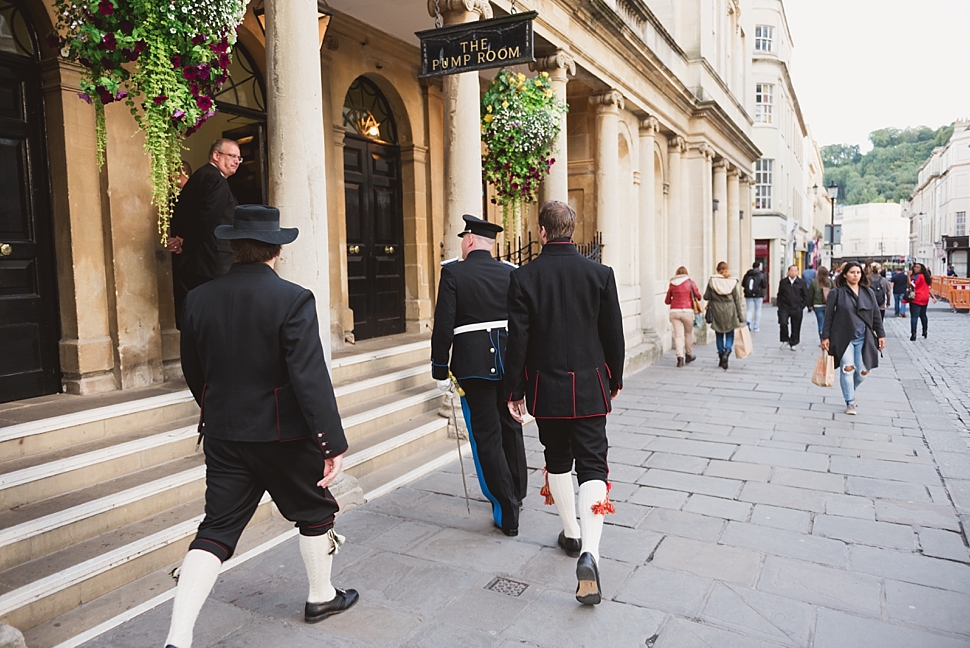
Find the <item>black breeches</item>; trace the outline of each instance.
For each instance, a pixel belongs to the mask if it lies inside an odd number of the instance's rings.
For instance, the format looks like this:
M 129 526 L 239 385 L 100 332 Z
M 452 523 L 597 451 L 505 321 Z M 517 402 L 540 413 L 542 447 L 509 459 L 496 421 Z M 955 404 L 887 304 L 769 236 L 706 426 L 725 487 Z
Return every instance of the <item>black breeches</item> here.
M 574 461 L 579 484 L 594 480 L 607 481 L 608 473 L 607 455 L 608 451 L 608 442 L 606 432 L 606 415 L 585 418 L 571 419 L 537 419 L 540 440 L 545 448 L 546 467 L 549 473 L 560 474 L 571 472 Z

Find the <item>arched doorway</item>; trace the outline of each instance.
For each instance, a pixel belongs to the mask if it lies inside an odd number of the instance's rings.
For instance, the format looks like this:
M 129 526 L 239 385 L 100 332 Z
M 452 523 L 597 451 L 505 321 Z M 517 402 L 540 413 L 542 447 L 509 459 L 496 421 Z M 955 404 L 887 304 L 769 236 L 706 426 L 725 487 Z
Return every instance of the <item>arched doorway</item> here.
M 8 402 L 60 391 L 60 372 L 58 358 L 59 325 L 46 149 L 36 34 L 21 4 L 13 0 L 0 0 L 0 402 Z
M 354 337 L 359 340 L 405 332 L 405 294 L 401 160 L 397 129 L 389 104 L 377 85 L 365 77 L 360 77 L 349 87 L 343 108 L 343 124 L 346 129 L 344 157 L 349 305 L 354 314 Z

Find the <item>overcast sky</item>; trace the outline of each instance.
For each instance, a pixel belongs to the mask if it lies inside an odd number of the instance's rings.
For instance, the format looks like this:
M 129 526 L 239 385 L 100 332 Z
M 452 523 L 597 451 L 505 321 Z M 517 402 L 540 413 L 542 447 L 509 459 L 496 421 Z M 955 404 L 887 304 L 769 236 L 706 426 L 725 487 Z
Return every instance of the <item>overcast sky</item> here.
M 794 45 L 792 75 L 802 111 L 819 145 L 838 143 L 860 144 L 864 151 L 869 150 L 868 133 L 879 128 L 927 125 L 933 129 L 962 117 L 970 117 L 970 0 L 784 0 Z

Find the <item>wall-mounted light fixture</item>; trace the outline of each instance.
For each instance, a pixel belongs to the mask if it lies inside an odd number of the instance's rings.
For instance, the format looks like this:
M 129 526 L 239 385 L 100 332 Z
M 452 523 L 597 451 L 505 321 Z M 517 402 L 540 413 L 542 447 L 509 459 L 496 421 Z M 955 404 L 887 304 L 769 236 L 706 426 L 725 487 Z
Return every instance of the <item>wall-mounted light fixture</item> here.
M 317 0 L 317 12 L 319 36 L 318 47 L 322 46 L 333 15 L 334 11 L 325 0 Z M 253 4 L 253 12 L 261 29 L 265 37 L 266 24 L 265 9 L 265 0 L 256 0 Z M 283 0 L 270 0 L 273 1 L 285 1 Z

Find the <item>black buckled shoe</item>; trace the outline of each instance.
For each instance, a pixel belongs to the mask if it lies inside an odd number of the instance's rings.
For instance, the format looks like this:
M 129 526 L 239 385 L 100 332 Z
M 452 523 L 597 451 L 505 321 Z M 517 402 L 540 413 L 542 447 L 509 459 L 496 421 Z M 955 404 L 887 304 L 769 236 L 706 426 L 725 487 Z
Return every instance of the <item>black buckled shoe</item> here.
M 581 549 L 581 539 L 576 539 L 565 536 L 565 532 L 561 531 L 558 538 L 558 546 L 564 550 L 569 557 L 575 558 L 579 557 Z
M 305 623 L 310 624 L 317 623 L 324 620 L 329 617 L 344 611 L 350 608 L 357 603 L 359 599 L 359 595 L 357 591 L 353 589 L 344 590 L 336 589 L 336 596 L 330 601 L 323 603 L 313 603 L 307 602 L 305 605 Z
M 585 605 L 598 605 L 601 601 L 601 589 L 598 568 L 590 552 L 583 552 L 578 561 L 576 573 L 578 582 L 577 586 L 576 597 L 577 601 Z

